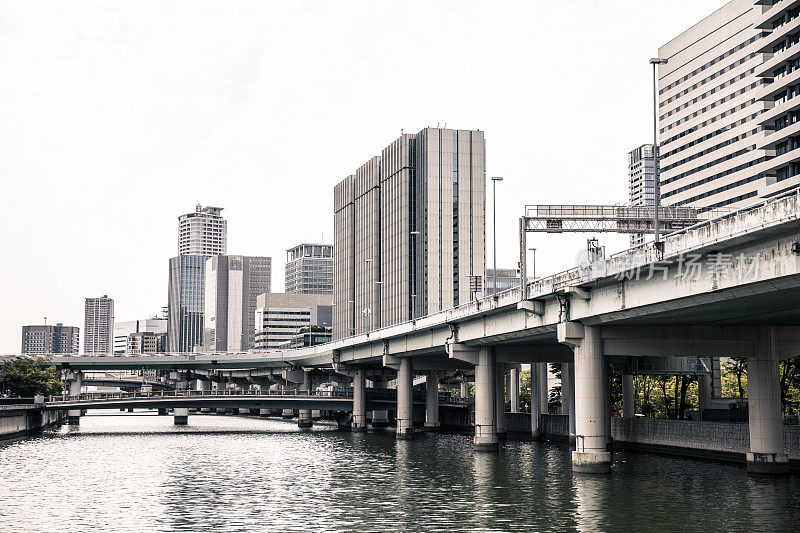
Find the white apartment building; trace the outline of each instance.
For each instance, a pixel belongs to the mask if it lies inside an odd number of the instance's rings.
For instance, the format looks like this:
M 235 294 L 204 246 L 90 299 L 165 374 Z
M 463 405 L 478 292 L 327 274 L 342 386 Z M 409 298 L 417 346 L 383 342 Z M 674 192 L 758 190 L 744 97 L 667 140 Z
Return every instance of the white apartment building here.
M 719 208 L 735 208 L 743 206 L 768 193 L 766 160 L 769 154 L 759 146 L 764 134 L 759 117 L 770 107 L 762 98 L 765 80 L 755 75 L 764 60 L 761 51 L 764 32 L 758 25 L 764 6 L 753 0 L 733 0 L 660 48 L 659 57 L 669 62 L 658 66 L 661 200 L 664 205 L 687 205 L 701 208 L 701 212 Z
M 105 294 L 102 297 L 85 299 L 84 351 L 85 354 L 112 354 L 114 347 L 114 301 Z
M 222 207 L 203 207 L 198 203 L 195 212 L 179 216 L 179 255 L 199 255 L 203 256 L 224 255 L 227 250 L 227 222 L 221 215 Z

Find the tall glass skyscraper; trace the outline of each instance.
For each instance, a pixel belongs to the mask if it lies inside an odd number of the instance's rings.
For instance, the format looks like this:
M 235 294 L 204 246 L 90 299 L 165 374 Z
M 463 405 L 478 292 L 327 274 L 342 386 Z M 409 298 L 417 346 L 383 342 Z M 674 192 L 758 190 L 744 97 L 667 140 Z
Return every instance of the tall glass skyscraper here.
M 208 256 L 185 255 L 171 258 L 169 262 L 168 329 L 167 345 L 170 352 L 193 352 L 196 346 L 202 346 L 203 342 L 204 314 L 205 266 Z

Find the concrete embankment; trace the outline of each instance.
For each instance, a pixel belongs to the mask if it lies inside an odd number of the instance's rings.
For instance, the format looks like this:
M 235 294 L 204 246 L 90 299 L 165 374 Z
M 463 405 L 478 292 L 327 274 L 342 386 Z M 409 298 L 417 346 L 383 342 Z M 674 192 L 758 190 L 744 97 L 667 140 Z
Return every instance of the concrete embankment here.
M 62 411 L 46 410 L 29 405 L 4 405 L 0 406 L 0 440 L 10 439 L 28 435 L 38 432 L 50 425 L 61 423 L 65 418 L 65 413 Z
M 627 418 L 611 417 L 611 433 L 614 450 L 634 450 L 679 455 L 691 457 L 724 460 L 745 463 L 745 455 L 749 450 L 749 425 L 744 423 L 705 422 L 644 418 Z M 560 440 L 566 440 L 568 436 L 568 415 L 542 415 L 542 429 L 545 438 Z M 800 469 L 800 426 L 783 425 L 785 449 L 793 469 Z M 530 413 L 506 413 L 506 423 L 509 432 L 530 435 Z

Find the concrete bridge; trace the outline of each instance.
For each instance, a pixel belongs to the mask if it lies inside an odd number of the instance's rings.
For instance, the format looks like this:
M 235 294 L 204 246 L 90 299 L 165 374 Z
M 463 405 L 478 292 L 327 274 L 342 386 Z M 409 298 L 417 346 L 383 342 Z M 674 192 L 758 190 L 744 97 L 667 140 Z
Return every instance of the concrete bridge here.
M 351 414 L 353 410 L 353 391 L 348 389 L 329 391 L 321 391 L 294 389 L 273 390 L 195 390 L 159 392 L 82 393 L 75 396 L 68 395 L 48 397 L 43 408 L 68 410 L 74 413 L 89 409 L 145 409 L 174 410 L 177 424 L 186 424 L 189 409 L 234 409 L 240 412 L 260 412 L 279 410 L 285 415 L 299 411 L 298 425 L 303 428 L 312 426 L 311 412 L 316 410 Z M 388 389 L 370 389 L 365 396 L 365 408 L 370 411 L 379 412 L 391 410 L 396 402 L 396 391 Z M 469 406 L 469 399 L 455 398 L 440 392 L 438 401 L 439 409 L 465 411 Z M 426 401 L 426 394 L 415 394 L 413 402 L 424 408 Z
M 546 407 L 546 362 L 561 362 L 571 433 L 575 435 L 574 471 L 607 472 L 610 466 L 609 439 L 608 375 L 610 363 L 623 370 L 623 400 L 626 416 L 632 416 L 633 392 L 630 374 L 638 358 L 696 357 L 712 368 L 714 357 L 743 356 L 748 358 L 750 451 L 747 455 L 748 469 L 760 472 L 785 471 L 789 465 L 782 438 L 777 362 L 800 353 L 800 189 L 786 195 L 667 235 L 660 244 L 630 250 L 528 283 L 523 286 L 409 322 L 315 347 L 272 352 L 237 354 L 179 354 L 125 357 L 53 357 L 54 364 L 73 373 L 96 369 L 161 368 L 175 371 L 242 372 L 255 379 L 254 373 L 283 378 L 286 385 L 308 382 L 312 369 L 330 372 L 353 384 L 353 431 L 366 430 L 366 384 L 384 388 L 389 380 L 396 380 L 397 438 L 412 437 L 413 376 L 427 376 L 429 426 L 438 426 L 436 405 L 440 380 L 467 376 L 475 381 L 475 446 L 477 450 L 495 451 L 504 432 L 505 374 L 511 374 L 510 396 L 513 405 L 518 386 L 512 383 L 521 363 L 532 363 L 532 432 L 538 435 L 541 410 Z M 710 375 L 700 380 L 701 402 L 710 400 L 714 389 Z

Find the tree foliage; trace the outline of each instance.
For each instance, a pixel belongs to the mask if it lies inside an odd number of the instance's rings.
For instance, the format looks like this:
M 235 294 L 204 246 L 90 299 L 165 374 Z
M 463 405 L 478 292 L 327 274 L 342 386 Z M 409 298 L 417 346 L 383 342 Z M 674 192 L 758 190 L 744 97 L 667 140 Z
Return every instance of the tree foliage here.
M 7 362 L 0 367 L 0 389 L 6 395 L 20 397 L 32 397 L 39 394 L 44 395 L 56 395 L 62 392 L 61 375 L 57 368 L 44 358 L 31 359 L 27 358 L 20 358 Z

